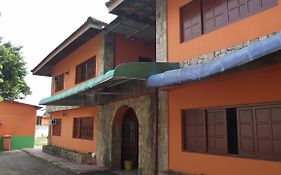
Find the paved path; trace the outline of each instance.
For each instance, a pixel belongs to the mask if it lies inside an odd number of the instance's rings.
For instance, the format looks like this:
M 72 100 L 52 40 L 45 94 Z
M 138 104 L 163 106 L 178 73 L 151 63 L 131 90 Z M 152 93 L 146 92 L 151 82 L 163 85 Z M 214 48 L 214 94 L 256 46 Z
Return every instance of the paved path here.
M 58 157 L 42 152 L 42 149 L 38 148 L 34 149 L 24 149 L 24 151 L 31 155 L 44 160 L 51 162 L 57 166 L 63 169 L 66 169 L 76 174 L 82 174 L 92 172 L 98 173 L 103 172 L 105 172 L 105 169 L 96 165 L 79 164 L 71 162 L 63 158 Z
M 22 151 L 11 151 L 9 152 L 0 152 L 0 175 L 75 175 L 72 173 L 57 167 L 54 165 L 46 161 L 35 158 Z

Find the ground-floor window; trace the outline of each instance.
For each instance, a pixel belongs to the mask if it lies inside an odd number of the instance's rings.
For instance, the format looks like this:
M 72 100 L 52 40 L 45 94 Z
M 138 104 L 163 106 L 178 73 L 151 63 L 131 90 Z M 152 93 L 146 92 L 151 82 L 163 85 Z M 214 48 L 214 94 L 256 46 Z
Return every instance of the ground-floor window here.
M 266 105 L 262 106 L 255 106 L 224 108 L 214 109 L 210 110 L 206 109 L 202 109 L 182 110 L 182 126 L 183 150 L 193 152 L 201 152 L 205 153 L 229 155 L 233 154 L 243 156 L 262 159 L 275 160 L 281 160 L 281 105 Z
M 55 136 L 61 136 L 61 119 L 53 119 L 52 122 L 52 135 Z
M 83 117 L 81 118 L 74 118 L 73 125 L 73 138 L 78 138 L 82 139 L 91 140 L 93 139 L 94 127 L 94 121 L 93 117 Z

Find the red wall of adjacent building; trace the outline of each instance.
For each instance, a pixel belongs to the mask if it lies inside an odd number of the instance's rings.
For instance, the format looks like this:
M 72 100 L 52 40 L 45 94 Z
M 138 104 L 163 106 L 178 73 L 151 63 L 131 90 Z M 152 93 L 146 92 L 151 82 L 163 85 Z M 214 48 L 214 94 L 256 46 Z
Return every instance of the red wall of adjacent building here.
M 134 39 L 134 40 L 126 38 L 126 36 L 116 34 L 115 37 L 115 67 L 120 64 L 130 62 L 139 62 L 139 57 L 150 58 L 154 60 L 155 60 L 156 56 L 155 47 L 156 47 L 154 43 L 149 43 L 149 44 L 146 42 L 138 39 Z

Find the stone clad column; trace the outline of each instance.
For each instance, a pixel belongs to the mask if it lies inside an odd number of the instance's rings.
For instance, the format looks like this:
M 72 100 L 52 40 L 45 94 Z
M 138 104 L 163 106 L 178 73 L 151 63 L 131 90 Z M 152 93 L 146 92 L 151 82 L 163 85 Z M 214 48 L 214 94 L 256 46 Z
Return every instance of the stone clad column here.
M 156 0 L 156 61 L 159 62 L 167 62 L 167 29 L 166 10 L 166 0 Z
M 164 171 L 168 169 L 168 113 L 167 115 L 168 109 L 168 99 L 167 92 L 159 90 L 158 101 L 159 116 L 158 123 L 158 170 L 159 174 Z M 167 16 L 166 11 L 167 1 L 165 0 L 156 0 L 156 58 L 157 62 L 167 62 Z
M 108 33 L 107 33 L 104 31 L 103 30 L 100 34 L 100 57 L 98 65 L 99 65 L 98 76 L 105 74 L 108 71 L 114 68 L 114 57 L 115 39 L 114 34 L 110 32 Z

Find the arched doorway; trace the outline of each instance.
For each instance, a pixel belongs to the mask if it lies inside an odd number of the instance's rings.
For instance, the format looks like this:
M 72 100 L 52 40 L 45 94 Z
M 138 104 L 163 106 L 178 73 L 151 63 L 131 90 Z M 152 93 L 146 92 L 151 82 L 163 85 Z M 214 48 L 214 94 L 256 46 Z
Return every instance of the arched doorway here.
M 123 161 L 128 160 L 132 160 L 134 168 L 137 168 L 138 166 L 138 138 L 139 132 L 138 130 L 139 126 L 137 118 L 135 113 L 133 109 L 132 108 L 128 108 L 128 109 L 124 115 L 122 122 L 121 141 L 121 162 L 125 162 Z M 124 168 L 122 163 L 122 166 L 120 167 Z
M 124 169 L 124 162 L 125 160 L 129 160 L 133 161 L 133 166 L 134 168 L 138 168 L 138 164 L 139 150 L 138 146 L 139 140 L 139 125 L 137 117 L 135 112 L 133 108 L 130 108 L 126 106 L 120 107 L 117 111 L 112 124 L 112 168 L 113 170 L 117 170 Z

